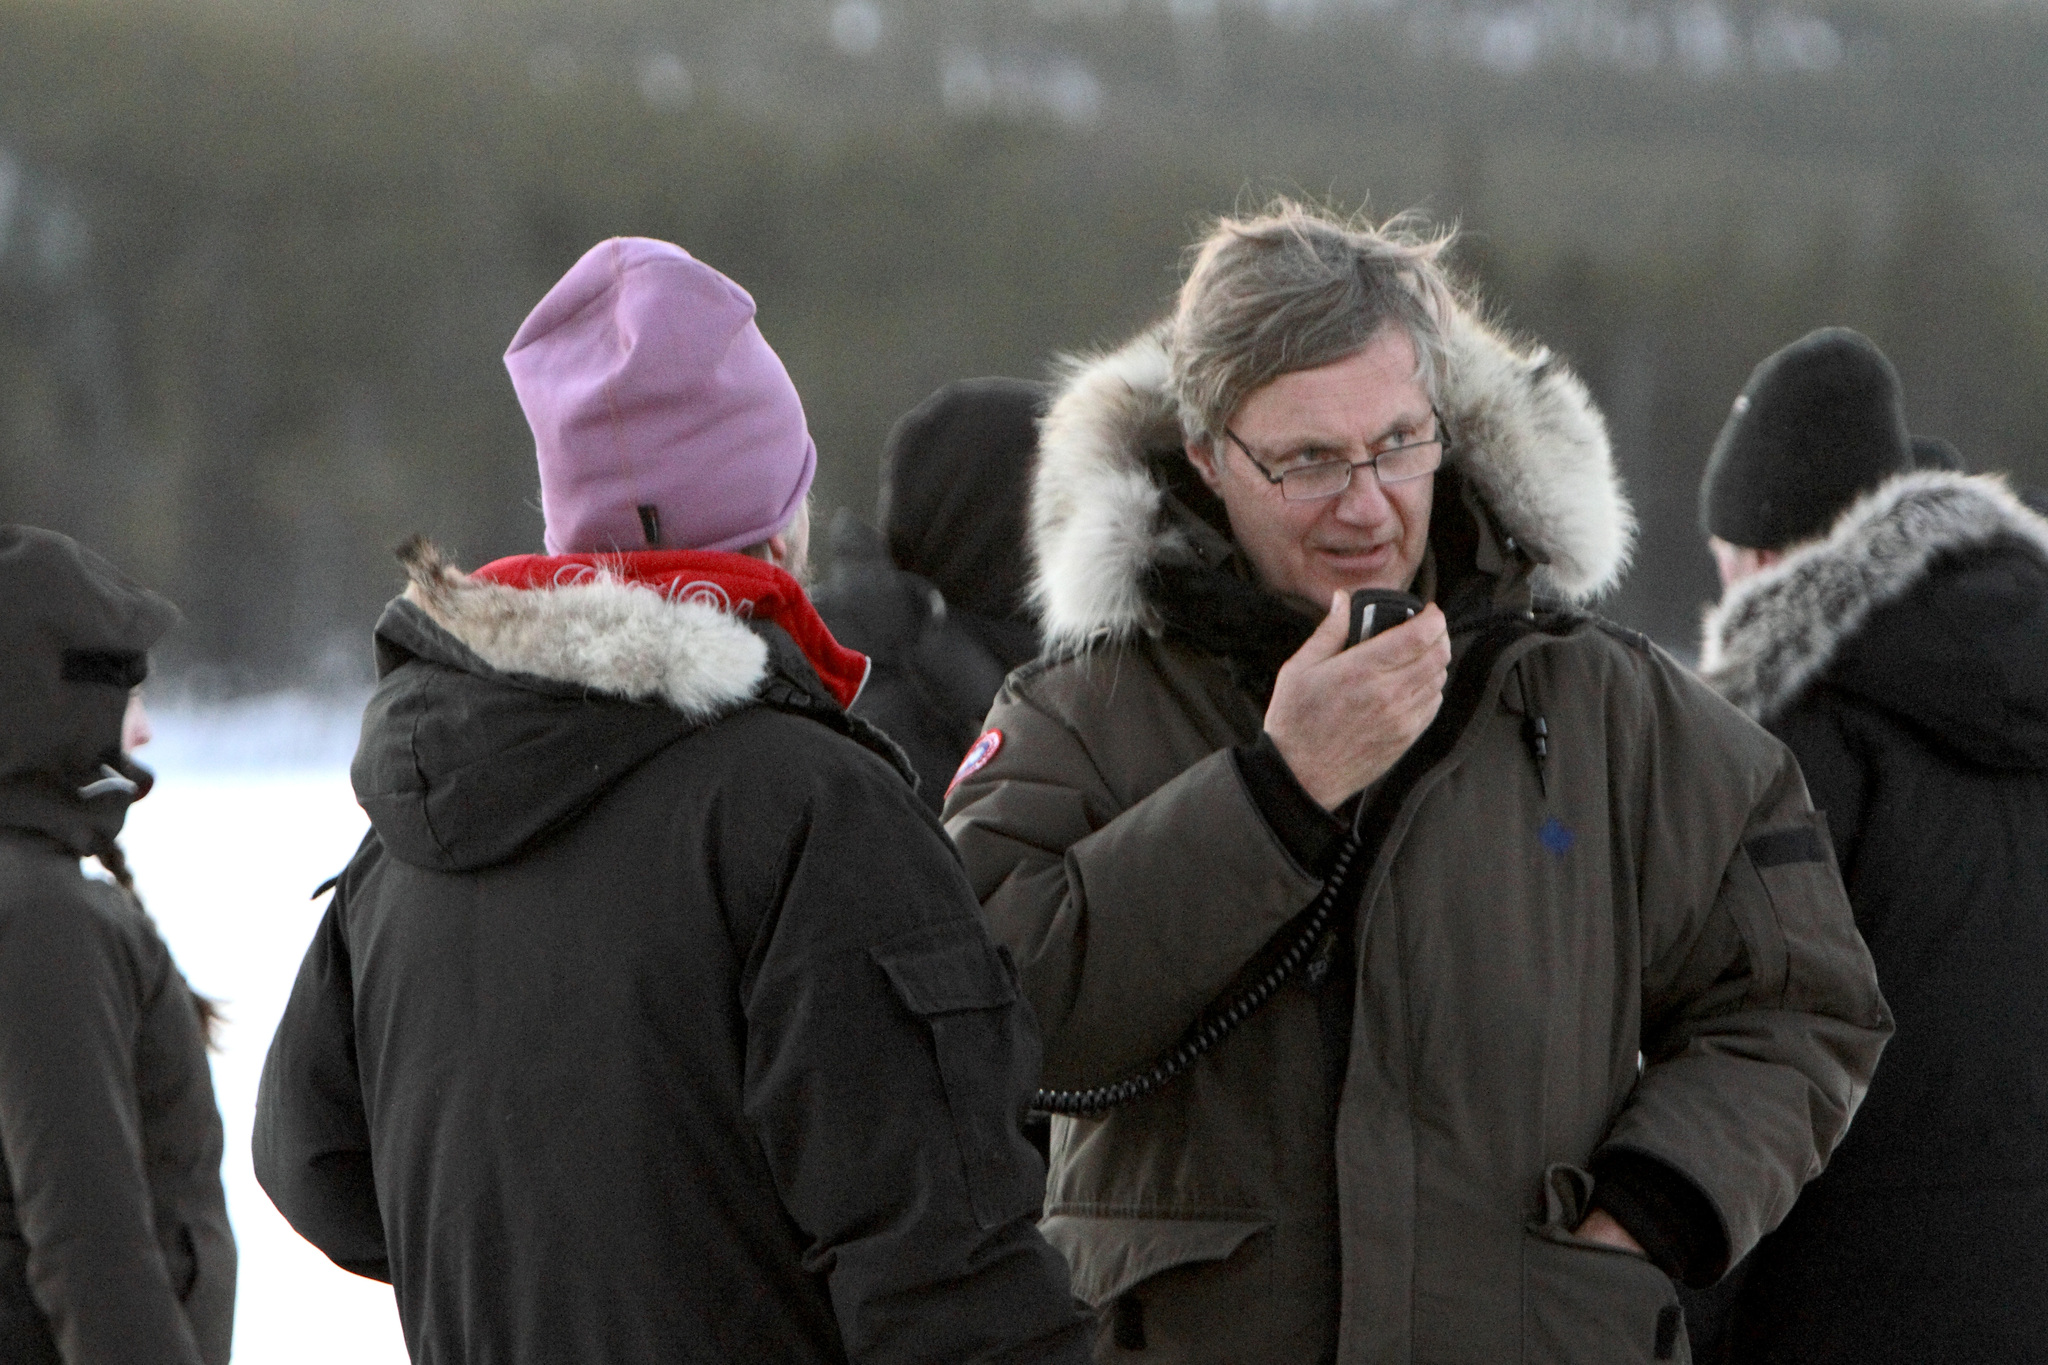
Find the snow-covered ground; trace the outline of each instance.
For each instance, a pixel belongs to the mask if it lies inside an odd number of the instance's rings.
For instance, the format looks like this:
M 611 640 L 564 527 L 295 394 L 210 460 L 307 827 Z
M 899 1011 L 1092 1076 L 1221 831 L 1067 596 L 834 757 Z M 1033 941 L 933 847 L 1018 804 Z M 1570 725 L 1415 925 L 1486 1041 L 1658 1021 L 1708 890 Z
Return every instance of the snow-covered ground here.
M 187 708 L 155 714 L 157 740 L 137 756 L 159 773 L 155 791 L 132 809 L 123 839 L 141 892 L 181 967 L 195 987 L 222 1002 L 228 1023 L 212 1072 L 227 1131 L 224 1184 L 241 1255 L 234 1358 L 238 1365 L 397 1365 L 407 1360 L 390 1289 L 336 1268 L 282 1220 L 254 1180 L 248 1146 L 261 1063 L 303 952 L 325 906 L 309 893 L 345 864 L 367 825 L 349 786 L 347 768 L 357 717 L 348 705 L 280 698 L 228 707 Z

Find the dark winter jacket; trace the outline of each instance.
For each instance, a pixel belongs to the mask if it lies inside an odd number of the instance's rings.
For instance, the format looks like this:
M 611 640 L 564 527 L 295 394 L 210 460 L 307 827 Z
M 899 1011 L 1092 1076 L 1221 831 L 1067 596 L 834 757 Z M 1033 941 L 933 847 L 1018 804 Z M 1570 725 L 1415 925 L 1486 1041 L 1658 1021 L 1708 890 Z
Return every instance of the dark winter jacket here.
M 193 995 L 137 901 L 114 886 L 82 876 L 79 859 L 111 850 L 130 803 L 148 789 L 148 774 L 120 755 L 121 725 L 129 690 L 143 676 L 145 652 L 177 617 L 168 603 L 132 584 L 92 553 L 50 532 L 0 527 L 0 861 L 0 1360 L 10 1365 L 226 1365 L 230 1347 L 237 1263 L 220 1180 L 223 1134 Z
M 879 534 L 842 509 L 832 527 L 832 574 L 817 596 L 818 610 L 841 640 L 871 657 L 874 671 L 852 710 L 901 744 L 919 776 L 919 792 L 935 812 L 1006 673 L 1035 657 L 1039 639 L 1025 600 L 1024 518 L 1037 418 L 1047 395 L 1044 384 L 989 377 L 949 384 L 903 417 L 890 432 L 883 459 Z
M 1006 674 L 1035 656 L 1038 642 L 1035 627 L 1027 621 L 996 619 L 954 609 L 946 594 L 924 577 L 898 568 L 887 559 L 881 537 L 842 509 L 832 528 L 833 568 L 828 587 L 818 594 L 818 608 L 838 639 L 871 657 L 872 674 L 851 712 L 886 732 L 903 749 L 917 775 L 919 794 L 936 814 L 961 759 L 980 732 L 983 719 Z
M 1320 618 L 1260 588 L 1181 450 L 1164 348 L 1155 334 L 1080 368 L 1047 417 L 1032 509 L 1047 655 L 1009 678 L 946 814 L 997 938 L 1014 951 L 1046 1038 L 1046 1085 L 1075 1090 L 1121 1082 L 1169 1053 L 1301 940 L 1301 917 L 1333 875 L 1342 912 L 1284 986 L 1180 1077 L 1130 1104 L 1056 1121 L 1044 1227 L 1073 1263 L 1077 1293 L 1104 1310 L 1097 1360 L 1369 1364 L 1600 1365 L 1687 1359 L 1671 1274 L 1710 1280 L 1781 1218 L 1847 1127 L 1889 1028 L 1872 970 L 1791 755 L 1641 637 L 1539 602 L 1537 588 L 1587 594 L 1619 573 L 1629 525 L 1598 414 L 1570 372 L 1458 313 L 1447 324 L 1442 408 L 1458 448 L 1438 478 L 1419 592 L 1440 603 L 1453 628 L 1453 669 L 1436 722 L 1358 806 L 1356 859 L 1339 873 L 1340 826 L 1303 792 L 1261 728 L 1275 673 Z M 1640 1258 L 1574 1235 L 1594 1206 L 1616 1217 L 1651 1254 Z
M 422 1364 L 622 1361 L 1072 1361 L 1081 1351 L 1063 1266 L 1032 1225 L 1043 1170 L 1016 1130 L 1039 1064 L 1036 1034 L 1008 963 L 983 934 L 956 858 L 881 740 L 842 712 L 786 633 L 700 601 L 605 578 L 536 591 L 493 585 L 423 559 L 376 629 L 381 683 L 368 709 L 352 777 L 374 829 L 341 878 L 265 1062 L 254 1142 L 257 1175 L 287 1219 L 341 1266 L 393 1283 L 412 1359 Z
M 1923 472 L 1894 479 L 1847 510 L 1828 537 L 1735 587 L 1708 619 L 1702 662 L 1708 679 L 1790 745 L 1827 820 L 1858 921 L 1898 1027 L 1862 1109 L 1831 1165 L 1747 1263 L 1735 1321 L 1737 1360 L 1777 1362 L 2012 1362 L 2041 1360 L 2048 1341 L 2048 790 L 2048 521 L 2025 508 L 1994 478 Z

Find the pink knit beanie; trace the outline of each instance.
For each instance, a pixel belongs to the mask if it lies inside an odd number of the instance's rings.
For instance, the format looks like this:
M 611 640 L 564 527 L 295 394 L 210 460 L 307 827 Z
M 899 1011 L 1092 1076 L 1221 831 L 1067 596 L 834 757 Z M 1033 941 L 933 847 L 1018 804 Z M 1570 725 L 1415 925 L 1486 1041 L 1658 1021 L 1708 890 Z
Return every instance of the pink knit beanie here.
M 556 555 L 653 549 L 738 550 L 760 542 L 788 527 L 814 478 L 816 452 L 794 384 L 754 323 L 754 300 L 736 284 L 672 244 L 644 238 L 613 238 L 596 245 L 552 288 L 519 328 L 504 358 L 537 444 L 547 551 Z

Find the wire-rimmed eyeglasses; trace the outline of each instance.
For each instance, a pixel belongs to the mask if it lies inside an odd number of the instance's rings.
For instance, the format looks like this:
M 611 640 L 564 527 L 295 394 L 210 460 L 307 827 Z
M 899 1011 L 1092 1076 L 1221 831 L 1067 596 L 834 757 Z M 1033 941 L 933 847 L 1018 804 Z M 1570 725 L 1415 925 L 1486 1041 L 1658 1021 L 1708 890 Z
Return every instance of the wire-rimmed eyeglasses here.
M 1269 483 L 1279 485 L 1286 501 L 1310 501 L 1326 499 L 1342 493 L 1350 486 L 1356 469 L 1369 466 L 1382 486 L 1404 482 L 1430 474 L 1440 468 L 1450 446 L 1450 432 L 1439 412 L 1431 408 L 1437 430 L 1428 438 L 1386 447 L 1369 459 L 1354 462 L 1343 459 L 1319 460 L 1292 466 L 1276 474 L 1267 468 L 1240 437 L 1226 425 L 1223 430 Z

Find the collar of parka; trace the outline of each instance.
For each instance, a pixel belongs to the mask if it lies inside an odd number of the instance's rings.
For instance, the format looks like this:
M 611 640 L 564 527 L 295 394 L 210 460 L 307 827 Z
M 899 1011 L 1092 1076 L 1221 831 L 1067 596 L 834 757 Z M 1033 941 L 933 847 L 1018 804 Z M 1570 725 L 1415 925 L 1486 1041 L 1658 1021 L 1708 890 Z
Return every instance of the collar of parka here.
M 1969 475 L 1946 471 L 1920 471 L 1894 477 L 1851 504 L 1822 539 L 1809 542 L 1776 563 L 1734 585 L 1705 615 L 1700 663 L 1702 675 L 1724 697 L 1754 719 L 1768 722 L 1824 673 L 1846 643 L 1857 636 L 1874 612 L 1902 598 L 1925 579 L 1941 558 L 2007 537 L 2032 546 L 2048 560 L 2048 521 L 2025 506 L 1998 475 Z
M 490 668 L 630 700 L 660 702 L 692 721 L 708 721 L 750 702 L 770 673 L 769 643 L 737 616 L 700 597 L 673 597 L 606 572 L 592 572 L 547 588 L 519 588 L 462 573 L 433 546 L 417 539 L 400 551 L 410 579 L 404 597 Z
M 1109 353 L 1068 359 L 1058 395 L 1043 421 L 1031 503 L 1032 591 L 1049 651 L 1073 650 L 1098 640 L 1160 634 L 1165 626 L 1155 595 L 1160 568 L 1199 560 L 1186 518 L 1175 515 L 1155 456 L 1180 448 L 1183 439 L 1168 382 L 1167 329 L 1159 324 Z M 1444 327 L 1447 366 L 1439 404 L 1456 442 L 1446 466 L 1497 526 L 1510 553 L 1534 563 L 1536 590 L 1576 603 L 1613 588 L 1628 564 L 1636 523 L 1616 472 L 1604 421 L 1581 381 L 1546 348 L 1519 346 L 1460 306 Z
M 812 721 L 873 752 L 911 782 L 915 777 L 897 745 L 843 707 L 784 622 L 788 611 L 745 616 L 739 609 L 749 597 L 760 608 L 759 587 L 725 577 L 726 598 L 680 581 L 669 590 L 623 577 L 618 566 L 569 565 L 543 578 L 538 564 L 500 567 L 530 588 L 462 573 L 425 542 L 415 541 L 401 552 L 412 582 L 386 609 L 375 631 L 379 684 L 366 707 L 362 736 L 351 770 L 352 786 L 386 849 L 405 863 L 451 873 L 501 864 L 578 815 L 653 755 L 733 714 L 758 708 Z

